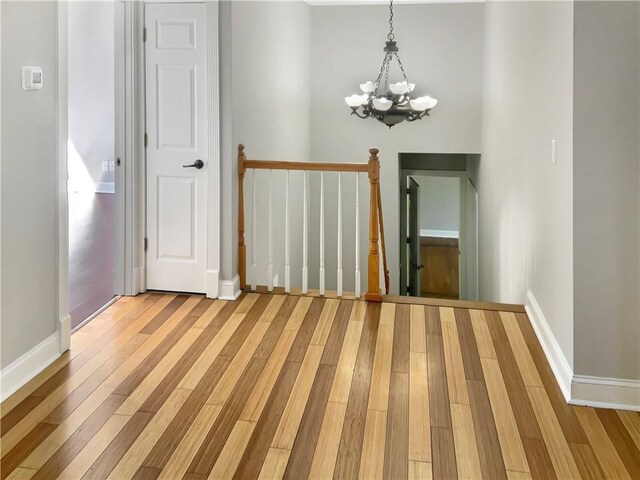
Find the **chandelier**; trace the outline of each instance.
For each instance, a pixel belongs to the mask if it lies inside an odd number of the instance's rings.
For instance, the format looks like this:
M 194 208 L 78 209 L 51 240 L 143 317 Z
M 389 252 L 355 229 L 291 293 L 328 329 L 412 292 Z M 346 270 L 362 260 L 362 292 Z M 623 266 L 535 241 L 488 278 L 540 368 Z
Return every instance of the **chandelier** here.
M 368 81 L 359 85 L 363 94 L 355 94 L 345 98 L 345 102 L 352 110 L 352 114 L 364 119 L 369 118 L 375 118 L 390 128 L 395 125 L 405 120 L 411 122 L 420 119 L 425 116 L 429 116 L 429 111 L 436 106 L 438 100 L 429 96 L 413 97 L 414 83 L 409 83 L 405 70 L 398 54 L 398 49 L 393 30 L 393 0 L 390 1 L 389 9 L 390 13 L 389 24 L 390 28 L 384 49 L 385 55 L 380 72 L 375 82 Z M 391 64 L 394 57 L 397 62 L 404 80 L 396 83 L 389 83 L 389 72 Z

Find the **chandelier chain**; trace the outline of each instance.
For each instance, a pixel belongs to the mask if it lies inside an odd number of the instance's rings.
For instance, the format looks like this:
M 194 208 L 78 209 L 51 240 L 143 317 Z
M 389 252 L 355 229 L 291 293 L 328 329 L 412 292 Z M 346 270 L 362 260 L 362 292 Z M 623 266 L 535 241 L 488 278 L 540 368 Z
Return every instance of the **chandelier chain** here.
M 393 32 L 394 31 L 393 20 L 394 15 L 393 10 L 393 0 L 390 0 L 390 4 L 389 7 L 390 13 L 389 24 L 390 28 L 389 32 L 388 37 L 387 37 L 389 41 L 393 41 L 395 38 L 395 36 Z

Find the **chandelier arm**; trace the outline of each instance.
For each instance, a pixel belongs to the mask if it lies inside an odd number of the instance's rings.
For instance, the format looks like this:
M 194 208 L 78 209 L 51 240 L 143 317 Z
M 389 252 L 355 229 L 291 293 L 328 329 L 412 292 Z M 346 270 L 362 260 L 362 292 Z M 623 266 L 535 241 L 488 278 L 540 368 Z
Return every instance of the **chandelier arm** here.
M 404 80 L 407 84 L 409 83 L 405 70 L 398 53 L 396 52 L 395 51 L 395 56 L 400 68 L 402 74 L 404 78 Z

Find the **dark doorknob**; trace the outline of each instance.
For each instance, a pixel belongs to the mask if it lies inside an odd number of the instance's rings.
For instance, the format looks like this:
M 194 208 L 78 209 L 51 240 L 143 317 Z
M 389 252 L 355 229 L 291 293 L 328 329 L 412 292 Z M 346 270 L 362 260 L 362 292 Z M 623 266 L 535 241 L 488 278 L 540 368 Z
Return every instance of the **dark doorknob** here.
M 202 169 L 204 165 L 204 163 L 202 160 L 198 159 L 193 164 L 189 165 L 183 165 L 183 168 L 191 168 Z

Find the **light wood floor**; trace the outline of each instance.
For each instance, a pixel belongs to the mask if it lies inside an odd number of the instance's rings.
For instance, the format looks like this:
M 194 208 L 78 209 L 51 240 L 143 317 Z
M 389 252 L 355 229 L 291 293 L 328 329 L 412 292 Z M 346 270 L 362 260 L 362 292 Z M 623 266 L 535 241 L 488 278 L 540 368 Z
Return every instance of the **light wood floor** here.
M 254 293 L 244 294 L 237 302 L 213 301 L 197 296 L 150 294 L 120 300 L 73 336 L 71 350 L 2 405 L 2 478 L 143 478 L 336 478 L 340 479 L 407 478 L 534 479 L 603 478 L 640 478 L 640 413 L 567 406 L 563 399 L 524 313 L 472 310 L 424 305 L 394 304 Z

